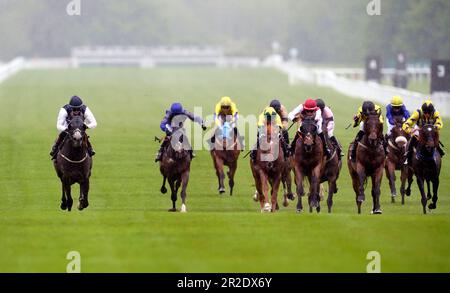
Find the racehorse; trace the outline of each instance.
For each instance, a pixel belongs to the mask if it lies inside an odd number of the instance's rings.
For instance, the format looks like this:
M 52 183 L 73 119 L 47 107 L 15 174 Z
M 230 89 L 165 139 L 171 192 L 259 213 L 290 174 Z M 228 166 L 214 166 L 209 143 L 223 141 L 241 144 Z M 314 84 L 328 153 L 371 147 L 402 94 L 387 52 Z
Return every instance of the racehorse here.
M 320 183 L 328 182 L 328 192 L 327 203 L 328 211 L 330 214 L 332 209 L 333 203 L 333 195 L 337 193 L 338 190 L 337 185 L 337 180 L 339 177 L 340 171 L 342 167 L 342 162 L 341 157 L 338 151 L 337 147 L 330 143 L 329 148 L 332 154 L 330 158 L 326 160 L 324 169 L 321 178 Z
M 214 145 L 210 152 L 214 165 L 218 179 L 219 187 L 218 189 L 220 194 L 225 193 L 224 178 L 225 180 L 224 165 L 230 169 L 227 173 L 229 179 L 228 183 L 230 188 L 230 196 L 233 194 L 234 178 L 237 168 L 237 162 L 241 151 L 241 147 L 238 138 L 237 128 L 231 127 L 230 122 L 225 122 L 222 126 L 217 129 L 214 139 Z
M 186 203 L 186 192 L 189 179 L 191 157 L 188 149 L 190 148 L 183 128 L 174 129 L 173 135 L 166 137 L 170 142 L 164 151 L 161 158 L 160 165 L 160 171 L 163 177 L 163 182 L 160 190 L 164 195 L 167 191 L 165 184 L 167 179 L 171 190 L 171 198 L 173 206 L 168 212 L 175 212 L 177 211 L 176 207 L 177 195 L 179 187 L 181 186 L 181 191 L 180 195 L 182 200 L 181 212 L 187 212 Z
M 359 215 L 361 212 L 361 207 L 362 203 L 365 199 L 364 189 L 368 177 L 371 177 L 372 181 L 372 191 L 373 205 L 372 214 L 382 214 L 379 198 L 380 198 L 380 190 L 385 160 L 385 154 L 383 144 L 383 125 L 379 120 L 380 115 L 372 112 L 364 123 L 364 135 L 362 139 L 358 144 L 356 152 L 356 163 L 353 163 L 350 158 L 351 144 L 350 146 L 348 154 L 347 162 L 352 181 L 353 188 L 356 195 L 356 202 Z
M 266 134 L 261 133 L 259 139 L 259 146 L 256 151 L 256 155 L 254 161 L 250 160 L 250 165 L 255 182 L 255 184 L 261 207 L 261 212 L 275 212 L 278 206 L 277 199 L 279 187 L 282 179 L 283 169 L 285 166 L 285 162 L 283 150 L 281 144 L 282 143 L 280 134 L 277 127 L 268 123 L 266 126 Z M 269 183 L 271 187 L 271 199 L 269 204 Z
M 322 142 L 317 133 L 318 128 L 314 119 L 315 118 L 306 117 L 302 122 L 302 124 L 297 133 L 298 137 L 295 148 L 294 160 L 295 180 L 297 187 L 298 202 L 297 203 L 297 212 L 303 211 L 302 198 L 305 192 L 304 191 L 303 182 L 305 175 L 310 183 L 310 189 L 308 199 L 308 201 L 311 213 L 313 208 L 316 208 L 317 212 L 320 212 L 320 198 L 319 194 L 320 186 L 320 182 L 325 164 L 325 159 Z
M 426 201 L 432 199 L 432 202 L 427 206 L 431 210 L 436 208 L 438 197 L 439 178 L 441 166 L 441 157 L 437 149 L 439 142 L 439 135 L 435 126 L 430 124 L 426 124 L 419 129 L 419 137 L 417 146 L 413 154 L 412 161 L 412 168 L 416 176 L 417 182 L 421 195 L 421 201 L 423 208 L 423 213 L 426 214 Z M 427 194 L 425 197 L 424 182 L 425 180 L 427 184 Z M 431 195 L 430 186 L 430 181 L 432 184 L 433 192 L 433 196 Z
M 411 192 L 411 186 L 413 179 L 413 173 L 409 166 L 403 165 L 407 142 L 410 137 L 402 128 L 403 122 L 403 117 L 399 116 L 400 117 L 394 117 L 395 126 L 391 129 L 391 135 L 387 139 L 387 154 L 385 164 L 385 169 L 387 180 L 388 178 L 391 194 L 391 202 L 394 203 L 397 195 L 395 183 L 396 178 L 395 173 L 396 169 L 401 171 L 401 186 L 400 191 L 403 205 L 405 202 L 405 193 L 408 197 Z M 406 181 L 408 181 L 408 186 L 406 190 L 405 189 Z
M 71 196 L 71 186 L 77 182 L 80 186 L 80 192 L 78 209 L 81 211 L 89 206 L 88 196 L 91 172 L 93 162 L 91 157 L 87 154 L 87 136 L 85 132 L 86 128 L 84 124 L 84 119 L 80 116 L 71 116 L 70 122 L 68 124 L 67 134 L 55 160 L 53 160 L 55 170 L 62 183 L 62 196 L 60 205 L 61 209 L 71 211 L 73 200 Z

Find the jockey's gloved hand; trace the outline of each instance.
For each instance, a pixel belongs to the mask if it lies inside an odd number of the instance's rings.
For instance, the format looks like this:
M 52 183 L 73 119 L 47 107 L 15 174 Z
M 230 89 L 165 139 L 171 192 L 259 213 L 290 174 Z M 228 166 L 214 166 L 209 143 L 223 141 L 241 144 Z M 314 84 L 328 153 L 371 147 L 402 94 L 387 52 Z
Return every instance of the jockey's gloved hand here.
M 86 129 L 90 129 L 89 128 L 86 123 L 83 124 L 84 126 L 85 131 Z

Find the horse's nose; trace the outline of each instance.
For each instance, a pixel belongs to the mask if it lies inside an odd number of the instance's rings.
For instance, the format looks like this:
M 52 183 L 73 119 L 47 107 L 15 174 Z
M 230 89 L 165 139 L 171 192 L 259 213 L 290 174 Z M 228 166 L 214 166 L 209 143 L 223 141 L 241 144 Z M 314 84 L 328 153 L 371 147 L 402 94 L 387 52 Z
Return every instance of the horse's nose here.
M 369 135 L 369 139 L 372 140 L 376 140 L 377 138 L 377 137 L 376 133 L 372 133 Z

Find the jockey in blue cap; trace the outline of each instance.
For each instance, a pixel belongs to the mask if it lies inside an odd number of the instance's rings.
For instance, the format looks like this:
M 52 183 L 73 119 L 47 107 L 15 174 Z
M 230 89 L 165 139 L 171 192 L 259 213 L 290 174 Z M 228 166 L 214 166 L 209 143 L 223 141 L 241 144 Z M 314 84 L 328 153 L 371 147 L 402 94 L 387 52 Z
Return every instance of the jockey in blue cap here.
M 176 102 L 172 104 L 169 110 L 166 110 L 166 114 L 160 124 L 160 129 L 166 133 L 166 137 L 164 138 L 160 148 L 156 156 L 155 161 L 156 162 L 160 161 L 164 150 L 170 141 L 169 137 L 171 136 L 174 130 L 173 128 L 182 128 L 185 120 L 188 118 L 192 121 L 196 122 L 201 125 L 203 130 L 207 130 L 201 117 L 196 116 L 192 113 L 184 109 L 181 103 Z M 172 125 L 172 122 L 176 116 L 176 121 L 179 125 Z M 192 159 L 194 156 L 193 151 L 189 150 Z
M 50 154 L 52 159 L 56 159 L 59 149 L 67 134 L 66 130 L 67 130 L 71 117 L 80 115 L 83 117 L 85 125 L 87 129 L 94 129 L 97 125 L 96 119 L 91 111 L 83 102 L 78 96 L 74 96 L 70 99 L 69 104 L 65 105 L 60 109 L 57 120 L 57 128 L 60 132 L 59 136 L 52 147 Z M 92 157 L 95 153 L 89 140 L 87 136 L 87 138 L 88 154 Z

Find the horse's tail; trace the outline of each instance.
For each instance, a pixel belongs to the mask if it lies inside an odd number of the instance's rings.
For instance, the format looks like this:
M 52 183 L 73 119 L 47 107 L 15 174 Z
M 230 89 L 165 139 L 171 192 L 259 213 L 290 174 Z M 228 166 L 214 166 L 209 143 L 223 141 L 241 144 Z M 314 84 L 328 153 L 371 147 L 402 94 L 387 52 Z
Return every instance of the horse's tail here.
M 166 180 L 166 176 L 163 176 L 163 182 L 160 190 L 162 194 L 166 194 L 167 192 L 167 188 L 165 186 Z

